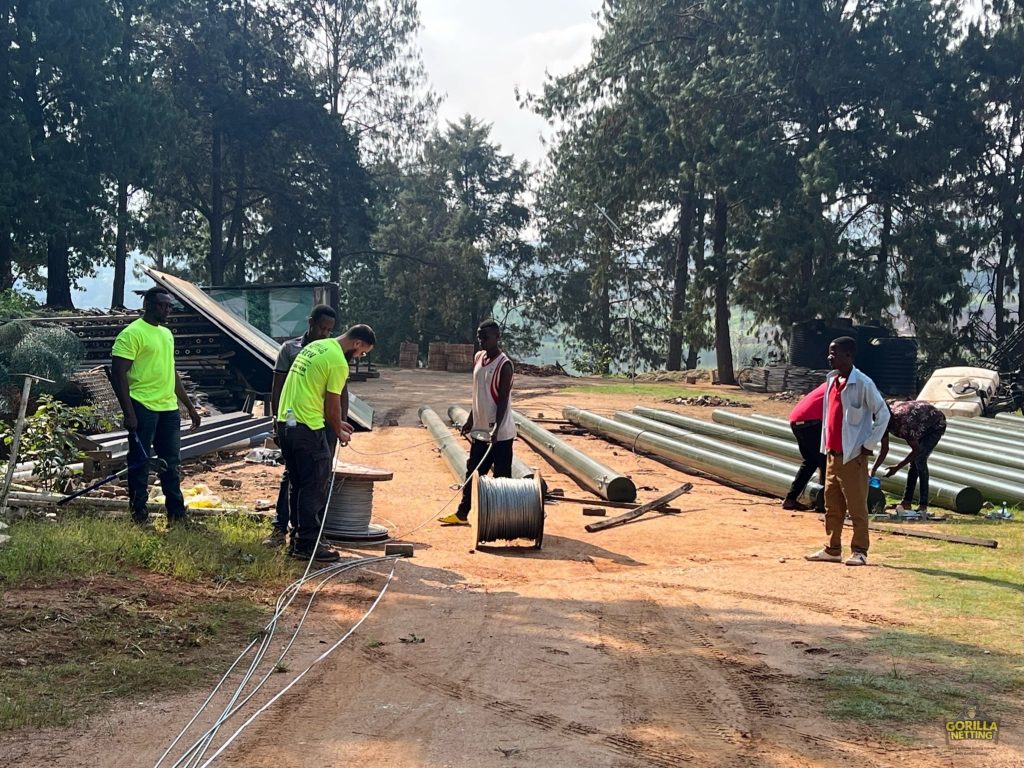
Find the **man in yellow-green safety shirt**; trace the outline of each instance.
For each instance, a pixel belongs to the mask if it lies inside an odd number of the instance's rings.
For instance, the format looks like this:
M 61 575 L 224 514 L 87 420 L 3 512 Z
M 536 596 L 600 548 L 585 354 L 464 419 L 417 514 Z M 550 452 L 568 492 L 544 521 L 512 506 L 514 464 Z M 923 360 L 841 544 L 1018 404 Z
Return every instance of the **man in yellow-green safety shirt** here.
M 369 325 L 353 325 L 339 337 L 313 341 L 303 346 L 289 369 L 276 414 L 279 440 L 289 479 L 289 508 L 292 537 L 289 554 L 298 559 L 331 562 L 340 559 L 337 551 L 319 541 L 321 523 L 326 510 L 328 485 L 331 481 L 333 457 L 327 433 L 328 425 L 343 446 L 347 444 L 354 429 L 343 419 L 340 396 L 349 377 L 348 361 L 359 358 L 371 351 L 377 340 Z
M 180 486 L 180 420 L 178 402 L 184 404 L 191 419 L 193 430 L 199 427 L 202 419 L 188 397 L 175 369 L 174 356 L 174 338 L 166 324 L 172 308 L 172 297 L 163 287 L 153 287 L 144 294 L 143 316 L 127 326 L 116 337 L 112 351 L 112 383 L 124 416 L 124 426 L 131 442 L 136 436 L 147 455 L 153 452 L 167 463 L 158 476 L 165 496 L 168 527 L 190 522 Z M 129 501 L 133 521 L 141 525 L 149 525 L 147 506 L 149 468 L 143 463 L 128 473 Z

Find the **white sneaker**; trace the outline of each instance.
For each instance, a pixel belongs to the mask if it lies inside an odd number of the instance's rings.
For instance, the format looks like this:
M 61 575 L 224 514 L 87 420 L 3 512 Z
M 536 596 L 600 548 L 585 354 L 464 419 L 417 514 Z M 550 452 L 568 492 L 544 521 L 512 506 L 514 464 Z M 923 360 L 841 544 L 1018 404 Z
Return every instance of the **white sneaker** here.
M 838 563 L 843 561 L 841 555 L 833 555 L 828 553 L 824 548 L 811 554 L 805 556 L 805 560 L 819 562 L 833 562 Z
M 845 561 L 845 565 L 850 566 L 863 566 L 867 565 L 867 558 L 865 554 L 857 552 L 855 552 Z

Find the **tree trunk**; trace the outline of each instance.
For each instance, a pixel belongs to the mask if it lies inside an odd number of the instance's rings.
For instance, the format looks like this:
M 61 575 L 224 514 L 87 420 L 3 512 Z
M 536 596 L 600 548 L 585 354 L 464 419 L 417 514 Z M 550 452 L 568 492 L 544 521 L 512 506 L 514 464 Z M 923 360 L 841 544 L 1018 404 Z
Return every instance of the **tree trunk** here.
M 329 264 L 328 281 L 335 283 L 340 282 L 340 266 L 342 249 L 340 243 L 340 237 L 339 228 L 337 222 L 337 206 L 338 196 L 333 194 L 334 181 L 332 184 L 332 199 L 335 200 L 335 207 L 329 215 L 328 227 L 329 245 Z
M 730 313 L 729 298 L 731 282 L 731 271 L 728 261 L 726 250 L 728 203 L 724 190 L 718 190 L 715 195 L 713 237 L 713 256 L 715 264 L 714 296 L 715 300 L 715 341 L 719 379 L 720 384 L 735 384 L 735 378 L 730 333 Z
M 995 334 L 997 340 L 1002 340 L 1008 333 L 1005 303 L 1006 303 L 1006 280 L 1010 262 L 1011 228 L 1012 224 L 1009 220 L 1008 212 L 1004 211 L 998 252 L 999 256 L 994 278 L 993 295 Z
M 699 192 L 696 196 L 696 231 L 693 246 L 693 254 L 694 274 L 698 276 L 702 275 L 705 269 L 705 224 L 706 204 L 704 194 Z M 686 364 L 688 370 L 696 370 L 699 360 L 699 355 L 702 345 L 703 332 L 702 328 L 691 328 L 691 335 Z M 702 318 L 704 313 L 702 297 L 696 297 L 700 306 L 699 313 Z M 697 312 L 692 312 L 695 317 Z
M 598 362 L 597 371 L 601 376 L 609 373 L 609 355 L 612 348 L 612 331 L 610 285 L 608 267 L 604 266 L 599 276 L 600 282 L 600 337 L 601 357 Z
M 1014 230 L 1014 243 L 1018 272 L 1017 280 L 1018 298 L 1018 312 L 1017 323 L 1018 327 L 1024 324 L 1024 218 L 1018 217 L 1015 223 Z
M 692 239 L 694 206 L 692 181 L 682 197 L 678 221 L 677 243 L 675 253 L 673 288 L 671 300 L 669 341 L 666 368 L 670 371 L 679 371 L 682 363 L 683 327 L 683 315 L 685 311 L 689 276 L 689 253 Z
M 53 309 L 74 309 L 71 293 L 71 284 L 69 274 L 69 257 L 66 232 L 59 231 L 48 238 L 47 245 L 46 306 Z
M 14 258 L 14 245 L 11 233 L 7 230 L 7 226 L 3 224 L 3 229 L 0 229 L 0 290 L 9 290 L 13 288 L 14 282 L 13 268 Z
M 116 230 L 113 285 L 111 303 L 111 309 L 123 309 L 126 277 L 127 238 L 128 218 L 128 184 L 122 177 L 117 180 L 117 197 Z
M 211 159 L 211 201 L 209 223 L 209 246 L 208 259 L 210 285 L 224 285 L 223 232 L 223 181 L 222 133 L 220 127 L 216 124 L 218 119 L 215 113 L 213 119 Z
M 244 150 L 239 153 L 239 169 L 236 175 L 236 190 L 231 219 L 231 225 L 227 239 L 227 249 L 223 256 L 226 274 L 228 272 L 227 265 L 231 266 L 230 272 L 236 285 L 245 285 L 247 280 L 247 262 L 244 244 L 244 222 L 245 210 L 243 201 L 244 195 L 243 191 L 247 183 L 246 157 Z
M 875 314 L 867 319 L 877 325 L 881 325 L 884 312 L 888 303 L 887 296 L 888 277 L 891 254 L 892 215 L 892 203 L 887 199 L 882 208 L 882 226 L 880 234 L 878 260 L 876 267 L 874 294 L 877 298 L 877 303 L 872 302 L 871 309 Z

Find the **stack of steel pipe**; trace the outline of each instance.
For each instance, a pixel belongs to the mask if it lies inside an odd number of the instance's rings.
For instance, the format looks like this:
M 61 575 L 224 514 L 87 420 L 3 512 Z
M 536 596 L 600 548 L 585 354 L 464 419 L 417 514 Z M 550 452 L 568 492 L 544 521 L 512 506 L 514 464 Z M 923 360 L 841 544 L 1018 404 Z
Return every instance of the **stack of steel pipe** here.
M 1024 471 L 1024 450 L 1002 443 L 995 449 L 986 446 L 986 437 L 959 439 L 945 436 L 928 461 L 933 501 L 941 485 L 975 489 L 982 498 L 996 504 L 1004 501 L 1011 504 L 1024 504 L 1024 485 L 1021 481 Z M 719 424 L 764 434 L 775 438 L 792 439 L 790 427 L 785 420 L 754 414 L 742 417 L 724 410 L 716 410 L 712 415 L 713 420 Z M 909 449 L 904 442 L 891 436 L 889 458 L 899 462 L 908 455 Z M 903 474 L 883 481 L 883 487 L 895 493 L 903 492 Z M 935 502 L 947 508 L 968 512 L 975 504 L 949 504 L 948 500 Z M 974 512 L 980 511 L 980 504 Z
M 795 464 L 775 457 L 753 453 L 748 449 L 697 436 L 688 436 L 685 442 L 597 415 L 575 407 L 565 407 L 562 415 L 573 423 L 603 437 L 617 441 L 633 449 L 652 454 L 666 460 L 746 487 L 781 496 L 788 492 L 797 468 Z M 821 489 L 816 483 L 809 483 L 801 500 L 811 504 Z
M 798 448 L 787 425 L 785 435 L 781 432 L 764 433 L 756 422 L 749 422 L 739 419 L 727 426 L 685 416 L 672 412 L 648 408 L 636 407 L 627 422 L 639 426 L 644 422 L 643 426 L 654 431 L 669 429 L 707 436 L 726 442 L 750 447 L 759 451 L 797 460 L 801 458 Z M 982 491 L 977 488 L 934 478 L 930 483 L 930 503 L 969 514 L 978 513 L 984 501 Z M 882 478 L 882 489 L 893 493 L 902 493 L 905 485 L 905 471 L 890 478 Z M 907 450 L 894 445 L 890 450 L 891 456 L 901 458 L 906 455 Z
M 999 413 L 994 417 L 997 422 L 1004 422 L 1008 424 L 1016 424 L 1021 427 L 1024 427 L 1024 416 L 1016 413 Z

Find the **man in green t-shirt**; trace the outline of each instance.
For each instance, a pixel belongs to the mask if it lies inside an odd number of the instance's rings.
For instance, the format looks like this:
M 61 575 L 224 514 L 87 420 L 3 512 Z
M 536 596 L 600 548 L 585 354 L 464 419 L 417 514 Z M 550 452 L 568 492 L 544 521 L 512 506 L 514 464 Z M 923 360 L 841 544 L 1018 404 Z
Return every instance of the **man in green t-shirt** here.
M 112 383 L 124 415 L 124 427 L 130 434 L 128 440 L 132 441 L 137 437 L 142 449 L 149 453 L 154 452 L 167 463 L 159 478 L 165 498 L 168 526 L 188 522 L 187 510 L 180 487 L 180 421 L 178 401 L 184 404 L 191 418 L 193 431 L 201 424 L 201 418 L 188 397 L 175 369 L 173 336 L 166 325 L 172 306 L 172 298 L 164 288 L 153 287 L 144 294 L 143 316 L 130 324 L 116 336 L 112 351 Z M 132 518 L 137 524 L 148 525 L 148 467 L 144 465 L 128 473 L 129 498 Z M 129 456 L 133 453 L 130 441 Z
M 339 337 L 314 341 L 303 346 L 291 366 L 285 381 L 276 415 L 279 439 L 289 478 L 289 506 L 292 534 L 290 554 L 297 559 L 331 562 L 339 559 L 338 553 L 318 540 L 332 474 L 333 455 L 329 446 L 327 427 L 331 428 L 342 445 L 347 445 L 354 428 L 343 419 L 340 396 L 349 375 L 348 361 L 357 359 L 371 351 L 376 342 L 373 330 L 367 325 L 354 325 Z

